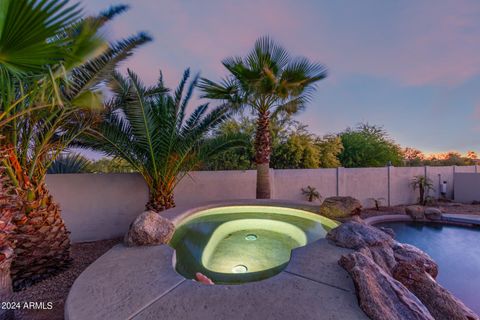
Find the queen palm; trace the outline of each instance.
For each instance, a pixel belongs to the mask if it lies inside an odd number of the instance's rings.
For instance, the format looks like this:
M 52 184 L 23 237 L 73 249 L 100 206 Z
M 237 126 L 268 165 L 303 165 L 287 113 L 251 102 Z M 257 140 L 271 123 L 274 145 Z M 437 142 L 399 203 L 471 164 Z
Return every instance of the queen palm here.
M 149 189 L 149 199 L 145 208 L 159 212 L 175 206 L 173 193 L 176 186 L 188 173 L 210 157 L 231 148 L 244 145 L 242 137 L 232 136 L 212 137 L 209 133 L 230 116 L 227 108 L 223 106 L 217 107 L 208 112 L 208 104 L 202 104 L 195 108 L 187 117 L 187 107 L 199 77 L 195 77 L 189 84 L 189 70 L 186 70 L 178 87 L 172 94 L 164 85 L 162 75 L 154 87 L 147 87 L 140 82 L 136 74 L 129 70 L 127 78 L 117 73 L 111 83 L 111 88 L 115 95 L 109 105 L 109 112 L 105 113 L 99 126 L 89 130 L 79 141 L 79 145 L 103 152 L 109 156 L 124 159 L 142 175 Z
M 271 149 L 270 120 L 283 112 L 289 115 L 297 112 L 303 108 L 309 100 L 314 89 L 314 84 L 327 76 L 326 68 L 320 64 L 314 63 L 305 58 L 291 58 L 287 51 L 268 37 L 262 37 L 257 40 L 252 51 L 245 57 L 230 57 L 221 61 L 230 74 L 220 82 L 215 82 L 202 78 L 199 86 L 203 91 L 203 98 L 218 99 L 225 102 L 236 112 L 248 107 L 257 118 L 254 148 L 255 146 L 255 159 L 257 170 L 257 198 L 270 198 L 270 185 L 269 168 Z
M 70 259 L 69 254 L 70 241 L 58 205 L 52 198 L 45 184 L 45 175 L 54 160 L 75 138 L 89 127 L 98 117 L 91 107 L 102 107 L 102 98 L 97 86 L 108 78 L 118 62 L 130 55 L 133 49 L 150 40 L 144 33 L 109 45 L 96 33 L 102 25 L 117 14 L 125 10 L 125 6 L 114 7 L 96 17 L 82 19 L 76 6 L 69 7 L 66 0 L 7 0 L 1 2 L 2 16 L 0 23 L 0 80 L 2 84 L 0 95 L 0 132 L 3 154 L 1 171 L 3 184 L 10 184 L 8 190 L 16 190 L 21 204 L 20 213 L 12 218 L 16 228 L 13 234 L 16 246 L 11 270 L 14 286 L 18 288 L 55 273 L 67 265 Z

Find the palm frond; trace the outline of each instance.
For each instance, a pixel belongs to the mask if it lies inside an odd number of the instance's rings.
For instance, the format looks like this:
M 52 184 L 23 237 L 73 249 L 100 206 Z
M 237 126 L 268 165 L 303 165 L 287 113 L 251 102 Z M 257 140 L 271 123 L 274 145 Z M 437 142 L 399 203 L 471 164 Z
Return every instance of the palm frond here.
M 54 160 L 52 164 L 47 171 L 48 174 L 56 174 L 77 173 L 82 173 L 87 172 L 87 169 L 91 162 L 80 154 L 70 153 L 63 153 Z

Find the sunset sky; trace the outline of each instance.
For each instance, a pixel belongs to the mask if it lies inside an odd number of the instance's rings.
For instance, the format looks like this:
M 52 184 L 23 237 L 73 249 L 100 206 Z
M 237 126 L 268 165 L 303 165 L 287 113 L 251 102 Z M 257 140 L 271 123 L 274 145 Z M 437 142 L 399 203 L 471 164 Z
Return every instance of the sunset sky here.
M 83 0 L 82 4 L 87 13 L 95 13 L 113 4 L 123 3 L 131 5 L 131 9 L 111 23 L 105 32 L 112 40 L 127 36 L 137 31 L 147 31 L 155 40 L 137 51 L 121 69 L 132 68 L 147 84 L 155 81 L 161 68 L 169 86 L 175 86 L 186 66 L 215 81 L 226 74 L 220 60 L 231 55 L 245 55 L 259 36 L 270 35 L 290 51 L 293 56 L 300 55 L 325 64 L 329 70 L 329 77 L 319 83 L 317 92 L 305 111 L 296 118 L 309 125 L 311 131 L 320 135 L 337 132 L 361 122 L 382 125 L 401 146 L 414 147 L 428 153 L 455 150 L 463 152 L 470 150 L 480 151 L 480 0 L 427 1 L 409 0 L 401 1 L 321 1 L 317 0 L 305 1 L 261 0 L 235 1 L 125 0 L 121 2 L 106 0 Z

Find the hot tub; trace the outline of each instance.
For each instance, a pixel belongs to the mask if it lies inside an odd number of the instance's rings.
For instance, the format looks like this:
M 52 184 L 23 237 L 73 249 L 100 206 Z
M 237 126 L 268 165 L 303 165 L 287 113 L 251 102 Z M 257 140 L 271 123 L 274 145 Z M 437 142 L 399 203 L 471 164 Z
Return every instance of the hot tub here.
M 195 279 L 195 274 L 199 272 L 207 276 L 217 284 L 236 284 L 264 279 L 279 273 L 289 262 L 292 249 L 303 246 L 324 237 L 329 230 L 337 226 L 337 222 L 307 211 L 292 208 L 269 206 L 255 206 L 230 206 L 218 207 L 197 212 L 181 221 L 177 225 L 177 229 L 170 244 L 175 250 L 175 257 L 174 262 L 177 272 L 187 278 Z

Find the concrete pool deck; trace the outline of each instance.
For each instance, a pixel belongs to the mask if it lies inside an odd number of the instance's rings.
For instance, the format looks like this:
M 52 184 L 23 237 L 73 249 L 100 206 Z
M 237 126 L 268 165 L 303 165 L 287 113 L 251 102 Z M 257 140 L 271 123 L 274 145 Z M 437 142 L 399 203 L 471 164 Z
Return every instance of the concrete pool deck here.
M 185 278 L 174 271 L 172 258 L 174 250 L 166 245 L 146 247 L 128 247 L 117 245 L 91 265 L 81 274 L 72 287 L 65 306 L 65 316 L 66 320 L 125 319 L 293 319 L 368 319 L 358 305 L 352 280 L 337 262 L 341 255 L 351 251 L 334 246 L 322 239 L 303 247 L 293 250 L 291 261 L 284 271 L 266 280 L 238 285 L 205 285 Z

